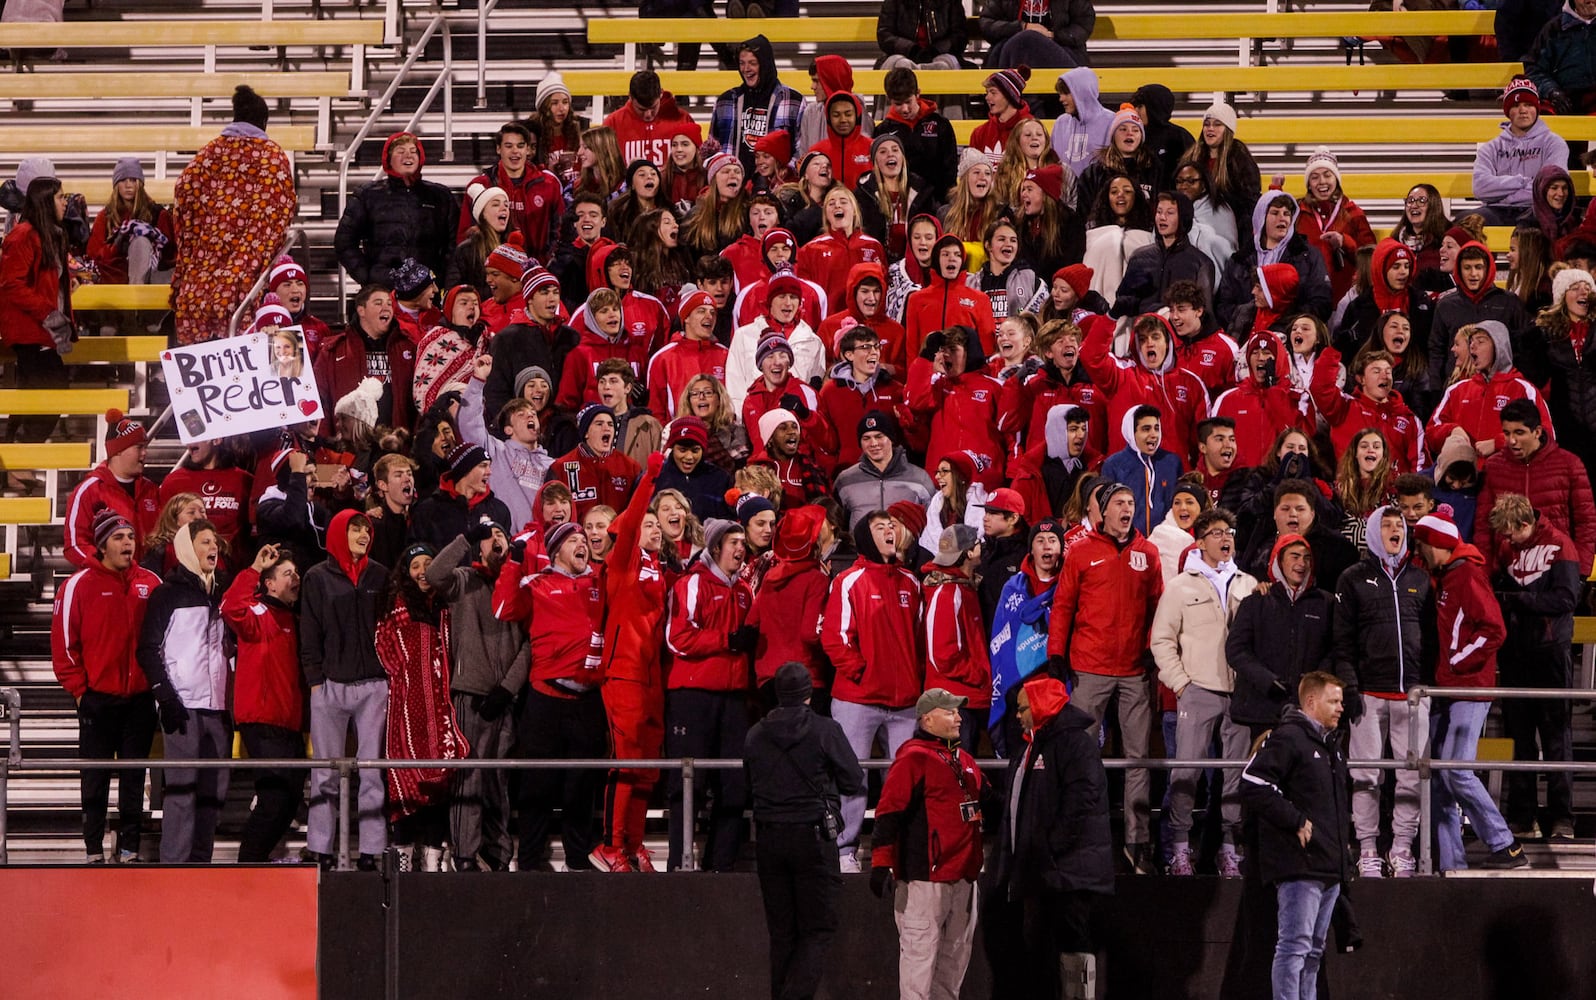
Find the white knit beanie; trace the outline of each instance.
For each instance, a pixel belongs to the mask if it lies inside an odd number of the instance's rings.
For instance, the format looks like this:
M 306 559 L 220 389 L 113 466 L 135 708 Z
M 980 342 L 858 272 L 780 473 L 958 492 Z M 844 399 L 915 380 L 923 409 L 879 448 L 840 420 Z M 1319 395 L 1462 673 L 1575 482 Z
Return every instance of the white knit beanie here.
M 491 198 L 497 195 L 504 196 L 508 201 L 508 194 L 501 187 L 485 185 L 479 182 L 474 182 L 466 189 L 466 196 L 471 202 L 471 217 L 479 222 L 481 213 Z
M 370 427 L 375 427 L 378 421 L 378 407 L 383 391 L 383 385 L 375 378 L 367 377 L 360 382 L 357 387 L 337 401 L 334 411 L 336 416 L 348 415 Z
M 545 100 L 554 94 L 561 93 L 569 98 L 572 94 L 564 81 L 561 72 L 551 72 L 541 80 L 536 88 L 534 106 L 541 108 Z
M 1238 117 L 1234 108 L 1222 101 L 1215 101 L 1204 111 L 1203 116 L 1204 121 L 1211 119 L 1218 121 L 1230 129 L 1233 136 L 1236 132 L 1238 123 Z
M 1342 184 L 1342 179 L 1338 159 L 1329 147 L 1321 145 L 1316 148 L 1305 163 L 1304 174 L 1305 179 L 1316 170 L 1322 168 L 1330 170 L 1335 177 L 1338 187 Z
M 1568 268 L 1558 272 L 1552 279 L 1552 303 L 1554 307 L 1562 302 L 1567 291 L 1576 284 L 1582 282 L 1596 290 L 1596 281 L 1588 271 L 1574 268 Z

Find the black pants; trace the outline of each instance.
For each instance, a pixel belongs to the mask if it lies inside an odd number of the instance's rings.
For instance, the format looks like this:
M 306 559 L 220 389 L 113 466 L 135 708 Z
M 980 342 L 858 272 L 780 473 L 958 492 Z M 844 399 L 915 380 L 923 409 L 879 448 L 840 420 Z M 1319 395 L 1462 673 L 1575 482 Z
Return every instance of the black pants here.
M 742 759 L 748 727 L 748 707 L 745 693 L 684 689 L 666 690 L 664 755 L 668 757 L 723 758 Z M 741 769 L 697 771 L 695 778 L 695 808 L 703 802 L 706 789 L 711 797 L 710 822 L 701 867 L 709 871 L 730 871 L 734 867 L 744 836 L 743 813 L 749 801 L 745 775 Z M 671 770 L 668 785 L 669 815 L 669 870 L 681 868 L 685 813 L 682 771 Z
M 22 389 L 59 389 L 68 386 L 68 377 L 62 357 L 52 348 L 36 345 L 18 345 L 13 348 L 16 359 L 16 385 Z M 14 442 L 40 442 L 48 439 L 60 417 L 52 415 L 12 416 L 9 421 L 7 440 Z
M 85 692 L 78 706 L 79 730 L 79 751 L 84 759 L 144 759 L 149 757 L 157 719 L 153 696 L 147 692 L 123 698 L 90 690 Z M 80 784 L 84 842 L 87 856 L 102 855 L 112 770 L 82 771 Z M 140 847 L 145 769 L 141 766 L 113 772 L 118 776 L 118 817 L 117 850 L 137 853 Z
M 1094 952 L 1090 928 L 1091 913 L 1097 894 L 1086 892 L 1047 892 L 1017 900 L 1007 899 L 1007 886 L 998 882 L 987 891 L 982 907 L 981 922 L 984 946 L 993 974 L 993 996 L 1026 1000 L 1056 1000 L 1060 993 L 1059 956 L 1065 952 Z
M 265 863 L 294 820 L 303 801 L 307 770 L 256 767 L 253 771 L 256 802 L 241 834 L 238 856 L 239 863 Z M 305 754 L 305 741 L 302 733 L 282 727 L 261 723 L 242 723 L 237 726 L 245 751 L 253 759 L 302 759 Z
M 842 883 L 835 840 L 826 836 L 820 823 L 759 823 L 756 847 L 757 868 L 769 937 L 772 1000 L 806 1000 L 815 996 L 823 974 L 823 961 L 837 927 L 836 902 Z
M 1502 699 L 1503 728 L 1514 744 L 1515 761 L 1572 761 L 1571 711 L 1569 702 L 1554 700 Z M 1571 651 L 1568 645 L 1537 647 L 1500 655 L 1501 685 L 1510 687 L 1567 688 L 1571 686 Z M 1503 817 L 1513 823 L 1528 826 L 1536 819 L 1538 799 L 1537 772 L 1508 772 Z M 1567 772 L 1546 772 L 1548 823 L 1574 819 L 1570 778 Z
M 606 771 L 594 769 L 566 770 L 542 769 L 524 772 L 520 786 L 520 869 L 531 870 L 547 856 L 547 843 L 553 827 L 555 807 L 560 808 L 562 841 L 568 870 L 591 870 L 588 854 L 598 842 L 593 813 Z M 570 698 L 555 697 L 532 689 L 518 721 L 518 756 L 534 759 L 606 758 L 609 754 L 608 722 L 598 689 Z

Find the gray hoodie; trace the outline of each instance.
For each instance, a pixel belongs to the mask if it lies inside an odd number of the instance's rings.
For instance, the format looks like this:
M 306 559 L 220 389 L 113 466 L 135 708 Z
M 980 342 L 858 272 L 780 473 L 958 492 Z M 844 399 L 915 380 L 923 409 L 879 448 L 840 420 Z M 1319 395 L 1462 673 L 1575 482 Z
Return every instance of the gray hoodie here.
M 1539 119 L 1523 136 L 1513 134 L 1509 122 L 1502 121 L 1500 134 L 1478 148 L 1472 174 L 1473 196 L 1488 206 L 1504 208 L 1527 208 L 1531 205 L 1533 180 L 1539 170 L 1548 165 L 1564 166 L 1569 162 L 1568 144 L 1550 129 L 1543 119 Z
M 903 447 L 897 447 L 886 468 L 880 471 L 865 457 L 839 474 L 834 485 L 834 496 L 848 513 L 850 529 L 865 515 L 876 510 L 885 510 L 894 503 L 905 499 L 924 507 L 936 492 L 935 485 L 925 470 L 910 463 Z
M 1076 105 L 1076 114 L 1062 114 L 1056 119 L 1052 133 L 1052 147 L 1069 171 L 1078 178 L 1092 162 L 1099 151 L 1108 145 L 1115 113 L 1103 106 L 1099 98 L 1099 81 L 1092 69 L 1082 66 L 1068 71 L 1061 76 Z

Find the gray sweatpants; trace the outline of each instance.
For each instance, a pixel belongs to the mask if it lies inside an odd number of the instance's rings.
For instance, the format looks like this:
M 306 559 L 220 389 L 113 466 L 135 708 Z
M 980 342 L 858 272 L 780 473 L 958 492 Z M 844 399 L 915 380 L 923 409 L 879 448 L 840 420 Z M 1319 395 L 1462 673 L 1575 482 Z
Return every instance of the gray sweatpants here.
M 1179 695 L 1176 727 L 1175 760 L 1197 760 L 1207 757 L 1216 729 L 1220 737 L 1221 757 L 1228 760 L 1246 760 L 1250 743 L 1249 730 L 1230 721 L 1229 714 L 1229 694 L 1208 690 L 1192 682 Z M 1178 848 L 1186 841 L 1192 826 L 1192 813 L 1195 784 L 1202 770 L 1196 768 L 1172 769 L 1170 780 L 1168 827 L 1171 842 Z M 1225 769 L 1222 773 L 1221 812 L 1226 843 L 1237 844 L 1241 825 L 1241 811 L 1239 797 L 1240 769 Z
M 227 795 L 230 773 L 227 769 L 168 768 L 164 774 L 162 829 L 160 859 L 163 864 L 208 863 L 212 860 L 216 827 Z M 231 758 L 231 732 L 224 712 L 189 709 L 189 717 L 181 732 L 164 735 L 164 755 L 169 759 L 222 760 Z
M 1350 760 L 1405 759 L 1409 749 L 1410 707 L 1406 700 L 1383 699 L 1363 693 L 1364 713 L 1350 731 L 1348 754 Z M 1384 771 L 1353 768 L 1350 775 L 1353 783 L 1352 814 L 1355 833 L 1363 848 L 1375 848 L 1380 828 L 1380 790 Z M 1416 770 L 1397 770 L 1392 818 L 1393 849 L 1410 850 L 1419 827 L 1420 779 Z M 1427 745 L 1429 702 L 1427 698 L 1418 705 L 1418 742 L 1413 746 L 1416 753 Z M 1390 748 L 1389 756 L 1384 751 L 1388 739 Z
M 473 770 L 456 770 L 450 810 L 450 826 L 455 858 L 463 860 L 474 858 L 485 847 L 485 859 L 493 866 L 507 865 L 513 854 L 513 843 L 507 826 L 510 811 L 507 772 L 495 769 Z M 513 706 L 493 721 L 482 719 L 475 707 L 482 696 L 453 691 L 452 697 L 459 733 L 470 748 L 469 758 L 500 760 L 509 758 L 515 735 Z
M 942 882 L 916 880 L 898 884 L 894 896 L 894 909 L 900 944 L 900 1000 L 958 1000 L 971 955 L 976 926 L 975 883 L 965 880 Z
M 313 753 L 318 758 L 343 757 L 349 728 L 354 725 L 357 756 L 367 759 L 381 758 L 384 746 L 389 692 L 387 679 L 371 679 L 350 683 L 327 680 L 312 690 L 310 728 Z M 339 785 L 338 771 L 329 767 L 312 769 L 307 838 L 307 849 L 322 854 L 333 854 L 338 821 Z M 380 769 L 361 769 L 358 774 L 357 810 L 359 853 L 375 855 L 385 851 L 388 841 L 385 814 L 385 776 Z
M 1141 673 L 1128 678 L 1080 672 L 1070 702 L 1098 721 L 1090 733 L 1095 740 L 1109 701 L 1117 697 L 1117 717 L 1122 737 L 1124 754 L 1127 759 L 1146 759 L 1151 721 L 1151 701 L 1148 678 Z M 1149 777 L 1146 769 L 1127 769 L 1125 773 L 1124 815 L 1125 840 L 1128 845 L 1149 843 Z

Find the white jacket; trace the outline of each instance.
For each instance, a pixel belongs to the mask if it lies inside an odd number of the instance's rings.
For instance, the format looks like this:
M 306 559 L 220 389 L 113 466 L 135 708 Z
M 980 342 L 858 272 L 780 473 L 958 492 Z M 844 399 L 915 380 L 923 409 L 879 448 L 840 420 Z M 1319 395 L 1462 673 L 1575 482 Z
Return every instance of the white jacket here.
M 755 361 L 757 345 L 768 325 L 766 318 L 762 315 L 753 322 L 737 329 L 732 338 L 726 363 L 726 386 L 730 395 L 734 412 L 740 419 L 743 403 L 754 380 L 761 376 Z M 821 339 L 801 318 L 795 328 L 786 338 L 793 348 L 792 374 L 806 384 L 813 378 L 826 377 L 825 351 Z

